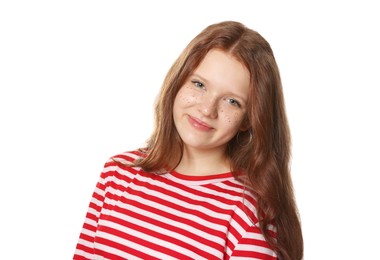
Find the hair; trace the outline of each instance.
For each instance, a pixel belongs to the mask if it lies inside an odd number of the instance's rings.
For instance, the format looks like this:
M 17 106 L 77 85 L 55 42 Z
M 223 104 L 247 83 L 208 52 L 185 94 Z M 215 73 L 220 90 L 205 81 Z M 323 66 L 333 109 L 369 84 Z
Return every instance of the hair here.
M 183 143 L 175 127 L 173 117 L 173 106 L 175 98 L 179 90 L 192 72 L 196 69 L 208 52 L 213 49 L 219 49 L 233 56 L 247 68 L 250 74 L 250 92 L 248 98 L 248 106 L 245 120 L 249 130 L 240 132 L 227 145 L 226 154 L 231 162 L 231 170 L 236 178 L 240 178 L 245 185 L 254 190 L 257 197 L 257 208 L 260 218 L 259 223 L 265 238 L 277 253 L 279 259 L 296 260 L 303 258 L 303 241 L 300 220 L 294 196 L 289 164 L 291 155 L 290 150 L 291 145 L 289 128 L 287 119 L 279 70 L 272 50 L 268 42 L 257 32 L 238 22 L 232 21 L 225 21 L 208 26 L 191 41 L 176 60 L 168 72 L 165 78 L 155 106 L 155 127 L 144 149 L 146 156 L 134 163 L 145 171 L 157 173 L 170 169 L 174 169 L 179 163 L 183 154 Z M 276 228 L 276 236 L 271 235 L 269 227 L 272 223 Z M 244 177 L 238 176 L 237 172 L 243 172 Z M 241 143 L 250 143 L 242 146 Z

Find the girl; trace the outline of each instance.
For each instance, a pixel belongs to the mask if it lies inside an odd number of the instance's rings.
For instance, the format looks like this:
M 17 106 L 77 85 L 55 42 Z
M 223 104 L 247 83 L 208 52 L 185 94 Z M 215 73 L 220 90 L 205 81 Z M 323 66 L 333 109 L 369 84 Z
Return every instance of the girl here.
M 271 47 L 261 35 L 238 22 L 228 21 L 208 26 L 192 40 L 172 66 L 165 79 L 155 109 L 155 128 L 147 142 L 146 147 L 114 156 L 105 165 L 91 202 L 73 259 L 286 259 L 297 260 L 303 258 L 303 239 L 289 171 L 290 149 L 290 138 L 279 71 Z

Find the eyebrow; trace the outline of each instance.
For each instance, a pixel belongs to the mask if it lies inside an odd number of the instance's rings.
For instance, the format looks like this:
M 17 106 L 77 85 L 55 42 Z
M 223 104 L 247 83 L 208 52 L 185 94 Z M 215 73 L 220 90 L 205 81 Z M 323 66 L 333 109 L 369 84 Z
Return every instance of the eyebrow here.
M 190 75 L 190 76 L 194 76 L 200 78 L 203 82 L 208 83 L 210 82 L 205 78 L 198 74 L 194 73 L 193 73 L 191 74 Z

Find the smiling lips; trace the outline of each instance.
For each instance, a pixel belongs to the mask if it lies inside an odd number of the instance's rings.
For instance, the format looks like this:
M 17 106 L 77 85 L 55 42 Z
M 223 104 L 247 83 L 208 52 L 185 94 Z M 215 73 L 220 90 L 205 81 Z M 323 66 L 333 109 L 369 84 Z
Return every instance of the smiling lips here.
M 190 124 L 191 125 L 198 130 L 203 131 L 209 131 L 213 130 L 213 128 L 204 122 L 196 118 L 192 117 L 189 114 L 188 119 L 188 120 Z

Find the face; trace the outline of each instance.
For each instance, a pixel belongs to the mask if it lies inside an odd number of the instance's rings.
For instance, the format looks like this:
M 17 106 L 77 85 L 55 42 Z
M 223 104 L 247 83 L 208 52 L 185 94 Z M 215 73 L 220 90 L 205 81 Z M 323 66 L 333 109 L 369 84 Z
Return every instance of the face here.
M 250 77 L 248 70 L 238 61 L 230 55 L 220 50 L 211 50 L 205 57 L 201 63 L 189 77 L 179 91 L 174 101 L 173 114 L 175 125 L 179 134 L 185 145 L 189 148 L 205 150 L 225 150 L 227 144 L 236 134 L 239 130 L 243 130 L 243 121 L 246 112 L 249 89 Z

